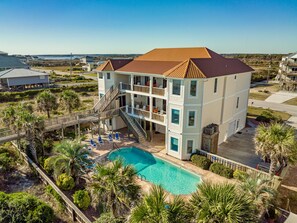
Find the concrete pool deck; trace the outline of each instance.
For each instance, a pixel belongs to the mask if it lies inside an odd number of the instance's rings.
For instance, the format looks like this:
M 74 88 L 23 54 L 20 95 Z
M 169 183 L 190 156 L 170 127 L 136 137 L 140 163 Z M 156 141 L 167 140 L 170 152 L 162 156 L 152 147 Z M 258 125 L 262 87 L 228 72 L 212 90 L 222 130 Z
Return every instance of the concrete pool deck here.
M 152 142 L 145 142 L 141 144 L 132 139 L 129 139 L 127 134 L 121 133 L 123 137 L 120 141 L 113 141 L 119 148 L 124 147 L 129 147 L 133 146 L 139 148 L 143 150 L 151 153 L 155 156 L 159 158 L 169 162 L 190 172 L 196 174 L 200 176 L 203 182 L 217 183 L 221 184 L 222 183 L 234 183 L 238 182 L 234 179 L 228 179 L 213 173 L 210 171 L 204 170 L 194 165 L 189 161 L 183 161 L 173 157 L 166 154 L 165 145 L 165 134 L 154 134 Z M 102 137 L 104 141 L 104 145 L 92 149 L 91 154 L 92 158 L 96 161 L 99 161 L 101 157 L 105 156 L 113 150 L 113 144 L 108 142 L 107 137 L 103 135 Z M 153 184 L 147 181 L 137 178 L 137 183 L 141 186 L 143 193 L 148 193 Z M 87 139 L 81 143 L 90 145 L 90 139 L 92 138 L 90 134 L 87 134 Z M 186 195 L 180 195 L 186 199 L 190 198 L 190 194 Z M 169 200 L 175 196 L 169 193 Z M 99 135 L 94 135 L 92 139 L 97 139 Z

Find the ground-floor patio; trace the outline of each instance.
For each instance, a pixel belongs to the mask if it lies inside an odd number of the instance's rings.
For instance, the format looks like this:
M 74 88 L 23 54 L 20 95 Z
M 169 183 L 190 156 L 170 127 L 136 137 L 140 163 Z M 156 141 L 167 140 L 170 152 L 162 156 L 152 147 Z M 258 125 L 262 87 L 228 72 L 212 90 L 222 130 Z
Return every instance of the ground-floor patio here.
M 255 154 L 255 144 L 253 139 L 255 135 L 255 128 L 250 127 L 246 127 L 241 131 L 232 136 L 225 142 L 219 145 L 218 152 L 217 156 L 218 155 L 231 160 L 244 164 L 251 167 L 256 168 L 258 164 L 263 163 L 261 159 L 258 155 Z

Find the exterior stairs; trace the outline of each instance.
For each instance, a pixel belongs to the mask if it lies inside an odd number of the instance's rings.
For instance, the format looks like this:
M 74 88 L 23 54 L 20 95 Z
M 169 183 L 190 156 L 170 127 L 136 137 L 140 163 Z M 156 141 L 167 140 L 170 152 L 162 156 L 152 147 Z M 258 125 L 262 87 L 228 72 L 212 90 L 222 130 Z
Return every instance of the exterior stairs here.
M 120 92 L 120 91 L 119 87 L 115 87 L 114 89 L 113 85 L 106 93 L 103 97 L 102 96 L 98 102 L 97 102 L 93 108 L 94 112 L 101 112 L 105 111 L 110 104 L 114 99 L 116 99 Z
M 137 139 L 139 143 L 143 143 L 147 141 L 147 134 L 146 132 L 139 123 L 136 119 L 130 116 L 124 111 L 121 109 L 119 109 L 119 114 L 125 123 L 128 127 L 129 130 L 132 131 L 133 134 Z

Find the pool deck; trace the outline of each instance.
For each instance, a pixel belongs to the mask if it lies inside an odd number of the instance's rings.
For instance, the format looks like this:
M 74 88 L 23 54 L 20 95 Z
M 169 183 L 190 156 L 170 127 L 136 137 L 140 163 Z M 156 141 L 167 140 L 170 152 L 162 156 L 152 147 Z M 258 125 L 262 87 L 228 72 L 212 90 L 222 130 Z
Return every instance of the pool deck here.
M 122 138 L 118 141 L 115 140 L 113 141 L 119 148 L 124 147 L 129 147 L 133 146 L 139 148 L 143 150 L 151 153 L 155 156 L 159 158 L 169 162 L 186 170 L 195 174 L 199 175 L 204 182 L 217 183 L 221 184 L 222 183 L 236 183 L 237 181 L 233 179 L 228 179 L 224 177 L 218 175 L 206 170 L 204 170 L 194 165 L 189 161 L 183 161 L 173 157 L 166 154 L 165 143 L 165 134 L 154 134 L 152 142 L 146 142 L 141 144 L 130 138 L 128 138 L 128 135 L 122 133 Z M 101 157 L 106 155 L 113 150 L 113 143 L 109 143 L 106 136 L 102 136 L 104 143 L 105 144 L 92 149 L 91 155 L 95 161 L 99 161 Z M 141 186 L 143 193 L 148 193 L 150 189 L 153 184 L 144 180 L 137 178 L 137 183 Z M 89 134 L 87 138 L 83 143 L 89 145 L 89 141 L 92 137 Z M 185 199 L 189 199 L 191 195 L 182 195 Z M 173 198 L 173 195 L 169 194 L 169 199 Z M 92 138 L 95 139 L 98 138 L 98 135 L 96 135 Z

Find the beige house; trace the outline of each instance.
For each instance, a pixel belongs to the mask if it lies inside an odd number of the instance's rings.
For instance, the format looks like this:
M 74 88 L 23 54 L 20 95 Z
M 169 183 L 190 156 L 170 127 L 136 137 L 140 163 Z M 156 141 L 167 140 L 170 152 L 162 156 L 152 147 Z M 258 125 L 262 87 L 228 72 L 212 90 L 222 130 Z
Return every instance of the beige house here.
M 202 148 L 203 129 L 210 124 L 216 124 L 219 130 L 218 139 L 219 144 L 223 142 L 230 136 L 244 128 L 246 120 L 247 106 L 252 69 L 237 59 L 228 59 L 204 47 L 196 48 L 173 48 L 155 49 L 132 60 L 110 60 L 97 68 L 100 100 L 95 107 L 102 112 L 115 107 L 121 107 L 121 115 L 105 121 L 108 128 L 119 129 L 133 122 L 132 128 L 138 128 L 136 132 L 143 132 L 146 138 L 148 133 L 164 134 L 166 150 L 168 154 L 179 159 L 189 159 L 192 153 Z

